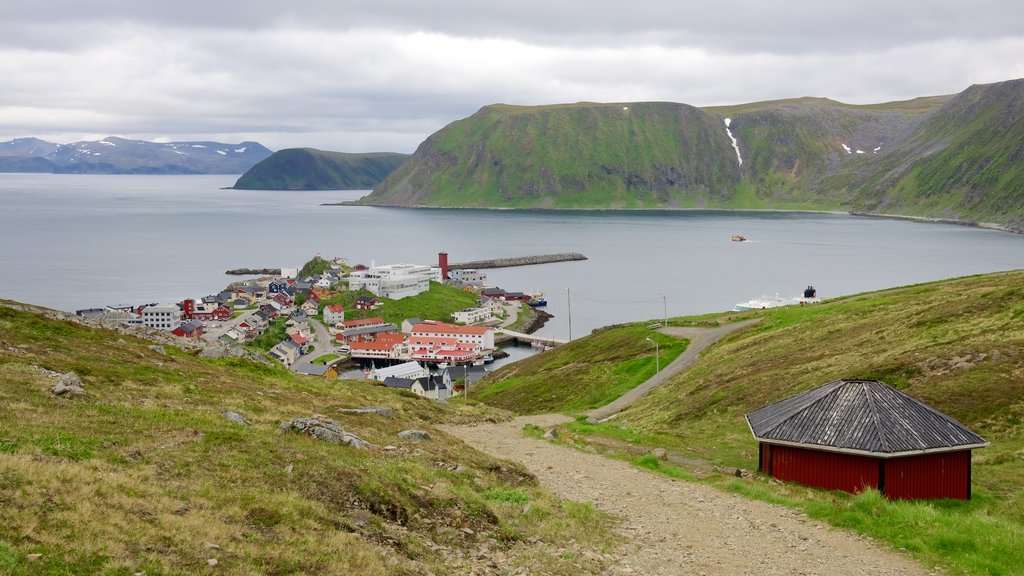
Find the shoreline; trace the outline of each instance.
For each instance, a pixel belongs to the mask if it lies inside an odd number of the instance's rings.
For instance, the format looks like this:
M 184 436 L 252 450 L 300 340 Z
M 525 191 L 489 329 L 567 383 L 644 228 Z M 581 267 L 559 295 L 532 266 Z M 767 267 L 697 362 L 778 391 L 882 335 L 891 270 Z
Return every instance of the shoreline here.
M 712 212 L 735 213 L 739 212 L 768 213 L 823 214 L 909 221 L 913 222 L 946 224 L 972 227 L 1020 235 L 1024 235 L 1024 225 L 1019 226 L 992 222 L 979 222 L 965 219 L 945 218 L 853 211 L 773 208 L 714 208 L 706 207 L 692 208 L 666 207 L 644 208 L 611 208 L 607 207 L 593 208 L 522 207 L 451 206 L 408 205 L 388 204 L 364 204 L 357 201 L 344 201 L 333 203 L 324 203 L 319 206 L 338 206 L 430 210 L 471 210 L 494 211 L 551 212 L 617 212 L 624 213 L 663 212 L 667 213 Z

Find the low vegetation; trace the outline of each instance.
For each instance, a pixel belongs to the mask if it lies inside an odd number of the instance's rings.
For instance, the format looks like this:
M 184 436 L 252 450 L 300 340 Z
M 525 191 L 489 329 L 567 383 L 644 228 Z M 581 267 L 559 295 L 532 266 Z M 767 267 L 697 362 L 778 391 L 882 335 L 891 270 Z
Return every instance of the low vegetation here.
M 601 553 L 616 543 L 610 518 L 588 506 L 555 500 L 539 488 L 534 476 L 517 466 L 487 457 L 440 431 L 436 425 L 504 417 L 498 410 L 465 404 L 449 406 L 361 382 L 329 381 L 290 374 L 280 366 L 237 359 L 206 360 L 178 349 L 36 313 L 14 303 L 0 302 L 0 539 L 0 574 L 326 574 L 467 574 L 493 563 L 530 573 L 569 574 L 600 571 Z M 362 450 L 278 429 L 283 421 L 317 414 L 330 418 L 372 445 Z M 47 389 L 55 374 L 74 372 L 83 382 L 83 396 L 56 396 Z M 427 430 L 432 440 L 414 443 L 396 437 L 404 429 Z M 393 416 L 342 413 L 342 408 L 390 407 Z M 238 412 L 250 425 L 228 421 L 225 411 Z
M 638 324 L 624 327 L 604 330 L 583 340 L 577 340 L 546 353 L 536 355 L 509 365 L 482 380 L 473 390 L 478 400 L 522 414 L 554 412 L 578 412 L 602 406 L 645 381 L 654 374 L 658 360 L 664 368 L 686 348 L 686 342 L 648 329 Z M 655 340 L 660 348 L 656 357 Z
M 1020 552 L 1024 547 L 1024 372 L 1024 272 L 1011 272 L 952 280 L 836 299 L 817 305 L 721 315 L 722 322 L 760 315 L 761 323 L 727 338 L 703 353 L 697 365 L 668 382 L 606 424 L 570 423 L 563 432 L 580 444 L 590 444 L 634 460 L 656 446 L 667 449 L 669 460 L 705 480 L 748 495 L 802 509 L 810 515 L 907 549 L 928 564 L 937 564 L 959 574 L 1011 574 L 1024 564 Z M 744 420 L 745 412 L 837 378 L 878 378 L 956 418 L 991 441 L 992 446 L 974 452 L 972 501 L 888 502 L 872 492 L 855 496 L 765 481 L 760 475 L 738 481 L 728 470 L 757 468 L 757 447 Z M 518 363 L 519 370 L 508 375 L 514 382 L 529 379 L 544 381 L 554 367 L 590 353 L 600 354 L 614 335 L 603 332 L 537 357 L 534 364 Z M 586 371 L 565 371 L 546 383 L 567 397 L 590 395 L 594 383 Z M 496 394 L 497 404 L 526 414 L 555 404 L 537 403 L 551 393 L 540 387 L 535 395 Z M 626 336 L 635 326 L 608 330 Z M 634 360 L 646 354 L 634 348 Z
M 363 310 L 355 308 L 355 301 L 360 297 L 374 297 L 372 293 L 364 290 L 342 292 L 335 296 L 321 301 L 320 311 L 329 304 L 340 304 L 345 306 L 345 320 L 375 317 L 382 317 L 385 321 L 399 325 L 407 318 L 416 318 L 438 320 L 452 322 L 452 313 L 468 308 L 477 307 L 479 297 L 474 293 L 456 288 L 436 282 L 431 282 L 428 291 L 417 295 L 396 300 L 378 298 L 382 305 L 377 310 Z

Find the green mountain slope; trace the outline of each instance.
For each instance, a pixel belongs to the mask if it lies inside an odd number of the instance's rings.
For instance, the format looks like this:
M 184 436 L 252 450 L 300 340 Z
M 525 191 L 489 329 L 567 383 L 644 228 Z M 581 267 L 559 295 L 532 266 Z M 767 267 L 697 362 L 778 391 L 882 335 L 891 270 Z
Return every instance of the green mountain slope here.
M 350 190 L 371 189 L 379 183 L 398 166 L 408 158 L 407 154 L 391 153 L 366 153 L 358 154 L 324 151 L 307 148 L 284 149 L 274 153 L 245 172 L 233 187 L 237 189 L 279 190 Z
M 438 430 L 436 425 L 502 417 L 497 412 L 454 402 L 442 404 L 361 381 L 332 381 L 295 375 L 278 366 L 235 359 L 211 360 L 189 351 L 65 320 L 58 314 L 0 300 L 0 574 L 357 574 L 374 575 L 483 572 L 496 560 L 528 573 L 569 574 L 590 573 L 602 572 L 601 550 L 615 543 L 610 519 L 587 505 L 559 501 L 544 493 L 533 476 L 511 463 L 495 461 Z M 366 449 L 334 444 L 279 427 L 283 421 L 316 415 L 331 419 L 372 445 Z M 85 394 L 56 396 L 50 390 L 58 375 L 70 372 L 81 378 Z M 405 428 L 428 431 L 432 439 L 415 442 L 397 437 Z M 391 415 L 345 413 L 342 409 L 370 406 L 389 408 Z M 238 412 L 252 424 L 246 426 L 226 419 L 224 411 Z
M 722 121 L 687 105 L 668 103 L 582 104 L 536 107 L 489 105 L 469 118 L 452 123 L 426 140 L 409 161 L 382 182 L 367 199 L 368 203 L 405 205 L 581 208 L 594 207 L 635 208 L 665 206 L 685 207 L 698 206 L 715 191 L 738 186 L 740 172 Z
M 1004 223 L 1020 229 L 1024 227 L 1024 138 L 1024 79 L 994 84 L 973 86 L 951 99 L 917 125 L 894 153 L 886 157 L 881 169 L 868 174 L 854 189 L 858 208 L 870 212 L 894 212 L 906 214 Z
M 973 87 L 959 94 L 872 105 L 849 105 L 822 98 L 802 98 L 699 109 L 674 103 L 573 104 L 529 107 L 492 105 L 429 136 L 405 164 L 385 179 L 362 203 L 380 205 L 580 208 L 758 208 L 842 210 L 993 222 L 1024 230 L 1024 184 L 1024 79 Z M 725 129 L 727 119 L 743 161 L 741 166 Z

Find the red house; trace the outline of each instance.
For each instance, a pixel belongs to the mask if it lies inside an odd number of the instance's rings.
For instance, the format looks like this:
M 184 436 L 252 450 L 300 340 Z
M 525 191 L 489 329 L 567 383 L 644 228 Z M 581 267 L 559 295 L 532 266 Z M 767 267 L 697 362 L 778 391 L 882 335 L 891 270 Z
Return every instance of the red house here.
M 224 321 L 230 318 L 232 314 L 231 309 L 226 306 L 202 303 L 198 303 L 193 299 L 186 299 L 181 302 L 182 314 L 182 319 L 187 320 L 193 319 L 200 320 L 209 320 Z
M 198 339 L 203 335 L 204 329 L 201 321 L 195 320 L 189 320 L 184 322 L 178 327 L 172 330 L 172 334 L 178 337 L 193 339 Z
M 753 435 L 759 442 L 759 470 L 779 480 L 856 493 L 867 487 L 875 488 L 891 499 L 925 499 L 944 498 L 969 499 L 971 494 L 971 450 L 988 446 L 988 442 L 949 416 L 876 380 L 837 380 L 747 413 L 746 418 Z

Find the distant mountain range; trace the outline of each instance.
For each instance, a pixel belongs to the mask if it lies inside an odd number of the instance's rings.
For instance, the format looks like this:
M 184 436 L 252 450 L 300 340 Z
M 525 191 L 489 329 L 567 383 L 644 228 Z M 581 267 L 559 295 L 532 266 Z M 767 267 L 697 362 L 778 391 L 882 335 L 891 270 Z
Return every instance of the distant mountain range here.
M 67 144 L 57 144 L 34 138 L 22 138 L 0 143 L 0 172 L 73 173 L 104 174 L 241 174 L 271 154 L 270 150 L 257 142 L 243 142 L 238 145 L 204 141 L 160 143 L 109 137 L 98 141 L 84 141 Z
M 277 151 L 251 168 L 239 178 L 234 187 L 238 189 L 279 190 L 368 190 L 377 185 L 398 166 L 408 158 L 409 154 L 389 153 L 348 153 L 324 151 L 308 148 L 295 148 Z
M 360 202 L 371 205 L 574 208 L 736 208 L 838 210 L 995 223 L 1024 231 L 1024 79 L 972 87 L 959 94 L 872 105 L 850 105 L 817 97 L 703 108 L 668 102 L 584 103 L 528 107 L 497 104 L 485 107 L 468 118 L 451 123 L 425 140 L 413 155 Z

